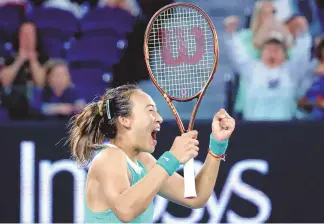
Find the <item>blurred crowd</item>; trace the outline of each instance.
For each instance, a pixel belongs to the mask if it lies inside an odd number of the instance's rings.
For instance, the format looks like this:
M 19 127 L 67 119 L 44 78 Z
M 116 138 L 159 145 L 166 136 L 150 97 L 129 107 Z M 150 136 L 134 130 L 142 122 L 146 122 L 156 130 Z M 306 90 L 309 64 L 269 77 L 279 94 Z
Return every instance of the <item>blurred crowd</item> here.
M 163 6 L 172 2 L 171 0 L 157 0 L 151 1 L 137 0 L 0 0 L 0 121 L 14 120 L 40 120 L 67 119 L 80 110 L 97 95 L 102 94 L 105 89 L 113 86 L 149 78 L 142 74 L 147 73 L 142 53 L 143 37 L 146 26 L 153 13 Z M 324 34 L 324 2 L 315 0 L 256 0 L 252 13 L 244 19 L 234 15 L 228 16 L 225 20 L 225 49 L 231 66 L 237 77 L 237 91 L 234 108 L 235 117 L 250 121 L 285 121 L 299 119 L 324 120 Z
M 238 86 L 234 109 L 237 116 L 249 121 L 286 121 L 298 119 L 324 120 L 324 39 L 322 35 L 324 28 L 324 9 L 322 1 L 308 0 L 258 0 L 255 4 L 253 11 L 246 21 L 240 21 L 239 17 L 233 15 L 226 18 L 224 22 L 226 31 L 225 40 L 226 51 L 232 67 L 238 78 Z M 243 25 L 242 29 L 238 28 Z
M 139 4 L 144 1 L 130 0 L 0 0 L 0 121 L 52 120 L 69 118 L 83 109 L 87 102 L 92 101 L 97 95 L 101 95 L 105 89 L 115 85 L 114 80 L 123 84 L 123 82 L 133 81 L 134 77 L 122 80 L 114 79 L 114 74 L 123 70 L 124 64 L 116 68 L 117 64 L 124 60 L 126 48 L 130 49 L 137 53 L 129 42 L 129 34 L 134 33 L 139 20 L 145 20 L 145 14 L 149 19 L 155 8 L 149 3 Z M 160 7 L 171 2 L 166 0 L 158 0 L 156 7 Z M 135 46 L 143 46 L 137 42 Z M 131 70 L 132 65 L 128 63 Z

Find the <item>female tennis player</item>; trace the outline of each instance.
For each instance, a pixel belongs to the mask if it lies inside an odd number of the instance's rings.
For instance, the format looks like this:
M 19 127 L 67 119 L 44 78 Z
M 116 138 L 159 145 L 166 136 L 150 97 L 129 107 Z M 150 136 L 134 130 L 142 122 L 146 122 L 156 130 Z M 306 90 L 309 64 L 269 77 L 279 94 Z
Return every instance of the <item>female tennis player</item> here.
M 130 222 L 135 223 L 153 223 L 153 198 L 158 194 L 179 204 L 192 208 L 199 208 L 203 207 L 213 192 L 221 160 L 227 148 L 229 138 L 235 128 L 235 121 L 223 109 L 218 112 L 213 119 L 209 150 L 204 165 L 196 177 L 197 199 L 184 199 L 184 178 L 175 172 L 180 165 L 197 156 L 199 151 L 197 137 L 198 131 L 191 131 L 176 137 L 170 150 L 165 152 L 157 161 L 151 154 L 157 143 L 156 134 L 160 129 L 162 118 L 157 111 L 155 103 L 149 96 L 134 85 L 126 85 L 107 90 L 98 102 L 92 102 L 78 115 L 72 120 L 69 140 L 73 157 L 82 165 L 90 163 L 86 187 L 85 210 L 85 222 L 110 223 Z M 92 160 L 93 153 L 100 147 L 99 151 Z M 110 140 L 109 144 L 103 145 L 106 138 Z

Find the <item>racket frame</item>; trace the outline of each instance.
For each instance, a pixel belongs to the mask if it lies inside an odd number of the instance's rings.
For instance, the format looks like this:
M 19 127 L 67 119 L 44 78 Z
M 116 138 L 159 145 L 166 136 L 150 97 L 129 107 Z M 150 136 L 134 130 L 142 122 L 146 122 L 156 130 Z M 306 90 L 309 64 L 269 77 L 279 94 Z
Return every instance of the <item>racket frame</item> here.
M 144 57 L 147 68 L 151 79 L 156 87 L 162 95 L 167 102 L 172 111 L 177 123 L 181 133 L 193 130 L 194 126 L 194 122 L 202 99 L 209 85 L 214 77 L 216 69 L 218 64 L 219 52 L 219 47 L 217 34 L 214 26 L 208 15 L 201 9 L 193 4 L 177 2 L 165 6 L 160 9 L 153 15 L 148 24 L 146 29 L 144 41 Z M 185 98 L 179 98 L 173 97 L 167 94 L 159 85 L 155 78 L 150 66 L 149 59 L 149 54 L 148 41 L 150 32 L 154 23 L 159 15 L 163 12 L 171 8 L 178 7 L 180 6 L 193 8 L 203 15 L 207 22 L 212 32 L 213 37 L 214 41 L 214 53 L 215 57 L 214 63 L 209 76 L 208 80 L 202 89 L 198 93 L 193 96 Z M 197 196 L 195 184 L 194 163 L 194 159 L 190 159 L 187 163 L 184 164 L 184 197 L 190 199 L 196 198 Z M 178 112 L 172 102 L 172 101 L 183 102 L 187 102 L 191 100 L 198 98 L 192 112 L 188 127 L 188 129 L 185 128 L 181 119 Z

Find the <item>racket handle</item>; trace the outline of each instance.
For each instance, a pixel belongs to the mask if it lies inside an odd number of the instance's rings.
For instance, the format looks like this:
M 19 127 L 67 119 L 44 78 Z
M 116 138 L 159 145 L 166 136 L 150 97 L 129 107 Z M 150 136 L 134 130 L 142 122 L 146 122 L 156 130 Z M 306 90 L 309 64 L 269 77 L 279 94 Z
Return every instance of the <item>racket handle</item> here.
M 184 165 L 184 197 L 188 199 L 192 199 L 197 197 L 196 191 L 195 180 L 194 164 L 194 160 L 192 159 L 191 159 L 186 163 Z

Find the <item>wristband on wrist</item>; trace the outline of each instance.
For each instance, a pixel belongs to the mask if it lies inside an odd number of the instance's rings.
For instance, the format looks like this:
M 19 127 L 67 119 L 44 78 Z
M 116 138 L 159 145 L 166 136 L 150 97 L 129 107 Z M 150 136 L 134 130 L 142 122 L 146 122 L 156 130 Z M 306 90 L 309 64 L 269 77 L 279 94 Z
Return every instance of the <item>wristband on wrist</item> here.
M 180 166 L 180 162 L 178 160 L 171 152 L 167 151 L 168 152 L 163 153 L 161 157 L 158 159 L 157 164 L 164 168 L 169 175 L 170 176 L 172 176 L 176 171 L 179 167 Z
M 210 136 L 210 140 L 209 149 L 213 154 L 217 156 L 221 156 L 224 155 L 227 149 L 228 145 L 228 139 L 224 140 L 225 141 L 220 141 L 214 138 L 212 134 Z

